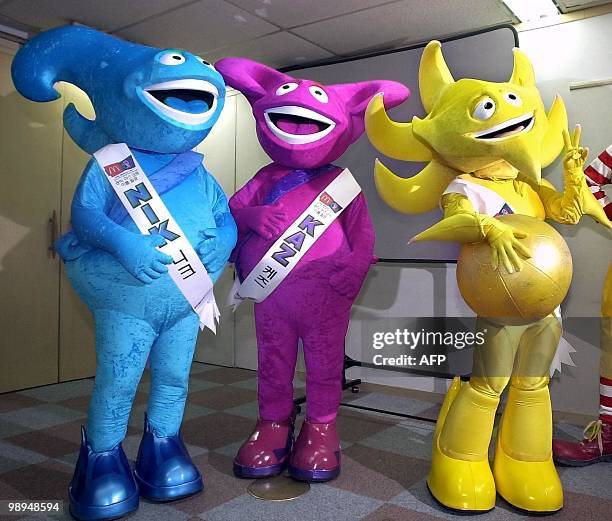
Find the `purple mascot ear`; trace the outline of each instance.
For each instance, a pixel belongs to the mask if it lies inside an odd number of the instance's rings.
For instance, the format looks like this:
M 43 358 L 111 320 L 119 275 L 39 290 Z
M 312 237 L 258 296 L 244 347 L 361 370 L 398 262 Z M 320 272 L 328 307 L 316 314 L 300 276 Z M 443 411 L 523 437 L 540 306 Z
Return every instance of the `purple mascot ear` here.
M 277 87 L 284 83 L 291 81 L 295 81 L 292 77 L 279 72 L 274 69 L 254 61 L 244 58 L 240 58 L 231 57 L 221 59 L 215 63 L 215 67 L 221 74 L 228 85 L 240 91 L 248 100 L 251 105 Z
M 383 99 L 385 107 L 387 110 L 396 106 L 403 102 L 410 96 L 410 92 L 408 88 L 402 84 L 394 81 L 382 80 L 369 81 L 349 84 L 339 84 L 326 87 L 336 92 L 343 99 L 347 109 L 347 113 L 350 114 L 352 122 L 352 130 L 351 141 L 355 141 L 365 130 L 364 118 L 365 111 L 370 100 L 378 93 L 383 93 Z

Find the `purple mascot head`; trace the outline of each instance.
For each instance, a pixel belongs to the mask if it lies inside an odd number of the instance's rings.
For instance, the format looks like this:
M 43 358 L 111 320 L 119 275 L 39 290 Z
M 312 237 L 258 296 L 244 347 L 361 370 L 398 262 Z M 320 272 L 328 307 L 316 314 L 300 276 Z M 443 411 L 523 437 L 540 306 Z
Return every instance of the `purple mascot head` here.
M 364 113 L 368 103 L 375 94 L 383 91 L 386 108 L 391 108 L 403 102 L 409 95 L 408 89 L 400 83 L 382 80 L 324 86 L 314 81 L 298 79 L 251 60 L 242 58 L 226 58 L 216 62 L 215 67 L 223 76 L 227 84 L 235 88 L 245 95 L 252 107 L 256 123 L 257 134 L 262 147 L 275 163 L 292 168 L 315 168 L 335 161 L 364 131 Z

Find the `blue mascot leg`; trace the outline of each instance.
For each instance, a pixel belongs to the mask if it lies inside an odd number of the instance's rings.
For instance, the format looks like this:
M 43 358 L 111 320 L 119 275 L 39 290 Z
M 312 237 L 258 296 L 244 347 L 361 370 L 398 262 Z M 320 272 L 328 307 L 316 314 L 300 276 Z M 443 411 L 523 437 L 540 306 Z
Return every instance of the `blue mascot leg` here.
M 97 366 L 94 390 L 90 404 L 87 434 L 83 429 L 81 448 L 69 490 L 71 514 L 78 519 L 86 521 L 121 517 L 137 509 L 139 494 L 129 463 L 122 448 L 121 442 L 125 435 L 132 402 L 152 344 L 157 335 L 147 322 L 117 311 L 97 309 L 94 313 L 96 328 L 96 346 Z
M 94 313 L 96 328 L 96 355 L 97 363 L 95 383 L 88 414 L 88 438 L 93 450 L 99 452 L 109 450 L 122 441 L 125 436 L 133 400 L 152 345 L 156 337 L 156 333 L 147 322 L 117 311 L 107 310 L 99 310 Z
M 170 501 L 194 494 L 203 489 L 203 482 L 201 474 L 193 463 L 181 438 L 179 431 L 187 395 L 188 380 L 198 332 L 199 318 L 191 311 L 187 317 L 181 319 L 168 329 L 162 332 L 154 344 L 151 354 L 151 388 L 144 432 L 135 467 L 135 475 L 141 495 L 155 501 Z

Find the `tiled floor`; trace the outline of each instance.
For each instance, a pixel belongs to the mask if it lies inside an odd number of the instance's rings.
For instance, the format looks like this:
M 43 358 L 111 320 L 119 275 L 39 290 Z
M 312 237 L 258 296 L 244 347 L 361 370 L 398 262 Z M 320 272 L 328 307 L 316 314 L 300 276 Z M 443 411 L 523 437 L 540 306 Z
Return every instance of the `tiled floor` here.
M 425 483 L 428 467 L 433 424 L 342 408 L 339 426 L 343 448 L 343 470 L 341 476 L 331 483 L 314 485 L 307 494 L 295 500 L 281 503 L 258 500 L 248 494 L 246 488 L 251 482 L 235 478 L 232 473 L 232 459 L 237 448 L 251 429 L 257 414 L 255 372 L 245 370 L 222 368 L 196 363 L 193 369 L 189 398 L 182 431 L 192 457 L 205 476 L 205 491 L 197 496 L 169 504 L 154 504 L 143 500 L 138 511 L 129 520 L 294 521 L 391 521 L 449 519 L 458 517 L 439 507 L 429 495 Z M 14 393 L 0 395 L 0 499 L 66 499 L 66 491 L 78 450 L 80 424 L 84 422 L 92 380 L 82 380 Z M 612 463 L 580 469 L 559 469 L 566 492 L 566 508 L 553 518 L 585 521 L 610 519 L 612 508 Z M 435 417 L 437 411 L 431 402 L 363 391 L 358 394 L 347 393 L 346 399 L 366 406 L 400 410 L 406 413 Z M 148 387 L 146 375 L 137 397 L 124 446 L 129 458 L 134 458 L 138 447 Z M 499 499 L 497 509 L 477 518 L 482 521 L 524 518 Z M 558 428 L 562 436 L 578 436 L 580 428 L 561 424 Z M 29 519 L 38 521 L 46 517 L 13 517 L 7 520 Z M 69 519 L 68 514 L 46 519 Z

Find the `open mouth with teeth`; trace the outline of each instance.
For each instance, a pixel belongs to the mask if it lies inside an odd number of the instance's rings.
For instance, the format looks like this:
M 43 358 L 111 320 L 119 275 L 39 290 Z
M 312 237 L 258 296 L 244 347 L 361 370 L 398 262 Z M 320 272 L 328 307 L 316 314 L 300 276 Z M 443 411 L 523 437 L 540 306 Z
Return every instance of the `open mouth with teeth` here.
M 282 106 L 268 109 L 264 112 L 264 117 L 267 125 L 270 130 L 276 137 L 285 142 L 293 145 L 298 144 L 305 144 L 317 141 L 328 135 L 334 128 L 336 124 L 330 119 L 312 110 L 296 106 Z
M 513 136 L 530 130 L 533 126 L 535 119 L 533 112 L 506 121 L 485 130 L 473 133 L 472 136 L 478 139 L 484 140 L 499 139 Z
M 203 80 L 189 79 L 181 79 L 150 85 L 143 90 L 145 100 L 157 111 L 171 119 L 190 126 L 197 126 L 206 123 L 214 113 L 217 105 L 218 89 L 211 83 Z

